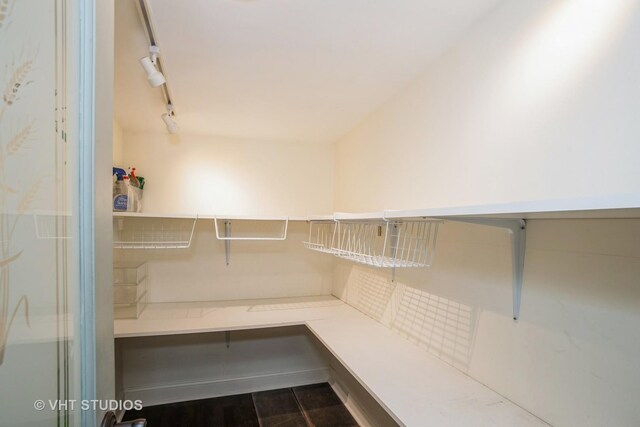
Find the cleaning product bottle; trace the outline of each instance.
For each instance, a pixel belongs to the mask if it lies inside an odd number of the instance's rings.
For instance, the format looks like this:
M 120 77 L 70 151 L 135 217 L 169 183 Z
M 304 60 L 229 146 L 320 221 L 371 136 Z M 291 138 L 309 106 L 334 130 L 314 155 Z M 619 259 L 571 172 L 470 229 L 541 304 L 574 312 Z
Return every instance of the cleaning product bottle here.
M 113 211 L 127 211 L 128 205 L 128 198 L 127 187 L 125 184 L 124 179 L 126 176 L 126 172 L 122 169 L 113 167 L 113 173 L 115 178 L 113 188 Z

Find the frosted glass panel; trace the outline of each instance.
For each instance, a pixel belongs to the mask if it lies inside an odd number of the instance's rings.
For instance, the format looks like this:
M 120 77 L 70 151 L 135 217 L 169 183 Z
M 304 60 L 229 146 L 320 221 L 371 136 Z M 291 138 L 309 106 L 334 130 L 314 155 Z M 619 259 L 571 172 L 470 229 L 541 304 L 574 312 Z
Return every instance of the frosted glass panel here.
M 69 132 L 66 118 L 73 106 L 67 105 L 68 88 L 77 86 L 68 53 L 78 51 L 69 44 L 73 37 L 66 37 L 72 3 L 61 0 L 0 0 L 0 384 L 0 426 L 33 426 L 78 425 L 76 412 L 55 402 L 78 399 L 76 344 L 74 346 L 77 280 L 75 261 L 77 257 L 74 212 L 76 190 L 71 172 L 77 168 L 77 136 L 74 131 Z

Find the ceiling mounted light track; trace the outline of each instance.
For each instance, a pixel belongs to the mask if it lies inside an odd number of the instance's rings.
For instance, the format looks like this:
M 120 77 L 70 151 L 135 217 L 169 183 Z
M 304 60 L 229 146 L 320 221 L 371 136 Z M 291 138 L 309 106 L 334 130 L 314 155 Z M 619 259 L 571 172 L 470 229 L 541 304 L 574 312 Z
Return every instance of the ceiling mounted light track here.
M 168 132 L 172 134 L 178 133 L 179 128 L 174 120 L 175 112 L 171 97 L 168 83 L 163 68 L 163 63 L 159 58 L 160 50 L 158 46 L 156 35 L 154 33 L 151 17 L 146 0 L 137 0 L 139 14 L 143 28 L 147 36 L 150 46 L 149 51 L 149 55 L 140 59 L 140 62 L 146 73 L 149 84 L 153 87 L 161 87 L 164 102 L 167 108 L 167 112 L 161 115 L 161 117 L 165 124 Z

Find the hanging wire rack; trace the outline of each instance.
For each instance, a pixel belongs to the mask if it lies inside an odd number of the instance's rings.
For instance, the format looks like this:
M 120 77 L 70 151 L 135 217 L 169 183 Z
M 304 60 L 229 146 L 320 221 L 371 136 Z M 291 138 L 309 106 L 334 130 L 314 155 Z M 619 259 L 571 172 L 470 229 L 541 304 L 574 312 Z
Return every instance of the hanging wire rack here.
M 303 245 L 309 249 L 325 253 L 329 253 L 341 258 L 369 266 L 385 268 L 407 268 L 428 267 L 432 265 L 435 253 L 438 229 L 439 225 L 442 221 L 428 218 L 396 219 L 383 219 L 338 219 L 317 221 L 309 220 L 309 238 Z
M 114 217 L 114 230 L 113 247 L 120 249 L 186 249 L 190 247 L 192 241 L 197 220 L 197 217 L 189 218 L 146 218 L 124 217 Z
M 216 237 L 218 240 L 231 241 L 237 240 L 256 241 L 281 241 L 286 240 L 288 231 L 289 217 L 251 217 L 233 216 L 223 217 L 213 216 Z M 258 235 L 256 229 L 256 234 L 237 236 L 232 236 L 230 226 L 232 221 L 247 222 L 252 222 L 273 223 L 280 224 L 280 229 L 276 235 Z M 220 231 L 219 221 L 223 221 L 225 227 L 223 231 L 224 235 Z
M 336 228 L 336 222 L 333 220 L 309 220 L 309 235 L 307 241 L 303 242 L 304 246 L 308 249 L 326 253 L 335 254 L 334 243 Z

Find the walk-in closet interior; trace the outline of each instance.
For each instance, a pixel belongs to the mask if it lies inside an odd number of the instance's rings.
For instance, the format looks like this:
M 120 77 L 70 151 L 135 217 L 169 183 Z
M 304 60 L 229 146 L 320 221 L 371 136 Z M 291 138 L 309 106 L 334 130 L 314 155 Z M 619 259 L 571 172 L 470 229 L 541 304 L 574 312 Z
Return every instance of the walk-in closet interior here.
M 113 53 L 113 252 L 99 259 L 113 275 L 114 380 L 110 390 L 117 399 L 142 400 L 143 410 L 118 412 L 119 422 L 146 417 L 148 425 L 291 426 L 639 426 L 640 414 L 640 2 L 621 0 L 397 0 L 114 0 L 113 39 L 99 55 Z

